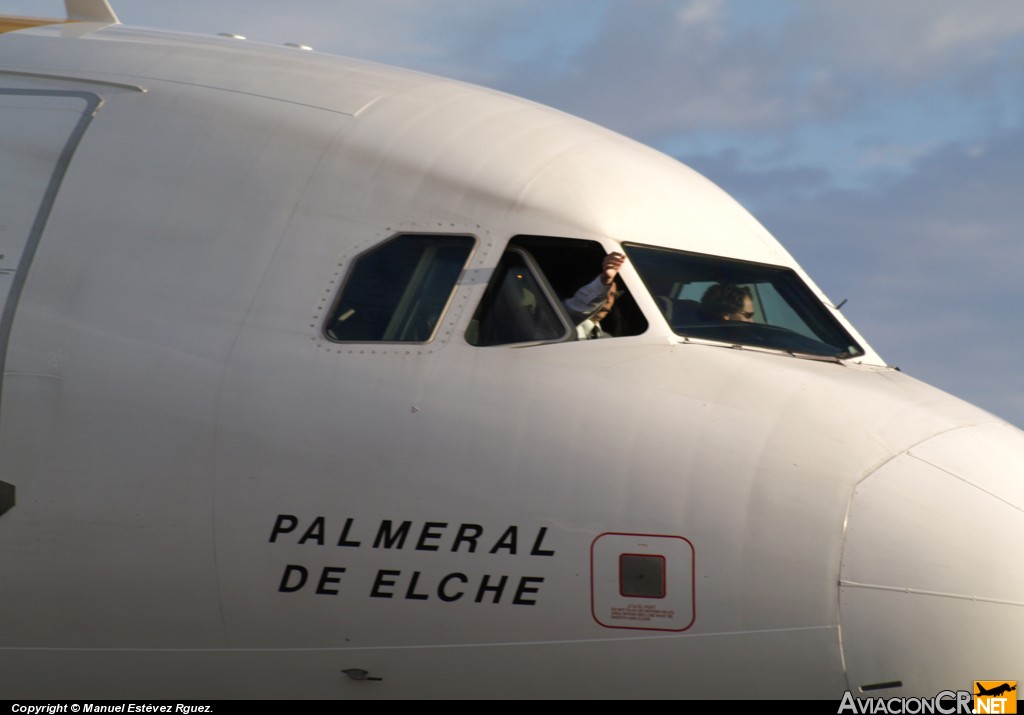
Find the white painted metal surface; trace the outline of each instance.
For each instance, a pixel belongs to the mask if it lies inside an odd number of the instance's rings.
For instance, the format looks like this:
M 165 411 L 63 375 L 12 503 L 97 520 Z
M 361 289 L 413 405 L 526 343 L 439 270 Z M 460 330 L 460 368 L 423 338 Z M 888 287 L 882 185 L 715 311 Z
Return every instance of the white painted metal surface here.
M 0 480 L 16 487 L 16 504 L 0 517 L 0 698 L 585 696 L 592 697 L 839 697 L 845 689 L 898 680 L 884 695 L 932 695 L 978 678 L 1022 675 L 1020 573 L 992 573 L 1001 560 L 1020 562 L 1022 434 L 984 412 L 886 367 L 776 241 L 734 201 L 699 175 L 648 148 L 550 109 L 448 80 L 295 50 L 79 23 L 0 34 L 0 90 L 93 93 L 104 102 L 74 152 L 13 315 L 0 406 Z M 464 336 L 509 239 L 522 234 L 594 240 L 609 252 L 629 242 L 791 267 L 866 351 L 855 359 L 823 361 L 678 338 L 630 263 L 621 274 L 649 326 L 636 337 L 521 347 L 473 347 Z M 334 343 L 323 334 L 326 315 L 356 256 L 402 232 L 471 235 L 476 245 L 432 343 Z M 609 627 L 629 606 L 608 591 L 607 545 L 642 553 L 663 543 L 673 584 L 688 584 L 693 615 L 633 615 Z M 27 165 L 3 165 L 3 182 L 18 182 Z M 346 677 L 344 669 L 364 669 L 374 681 Z

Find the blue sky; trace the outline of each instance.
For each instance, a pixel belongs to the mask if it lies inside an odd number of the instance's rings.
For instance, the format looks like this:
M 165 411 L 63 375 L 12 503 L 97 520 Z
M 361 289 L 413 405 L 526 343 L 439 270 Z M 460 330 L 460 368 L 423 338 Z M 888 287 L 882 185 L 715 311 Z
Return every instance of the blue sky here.
M 482 84 L 547 103 L 643 141 L 693 166 L 741 200 L 790 250 L 834 301 L 849 299 L 843 311 L 888 362 L 1024 427 L 1024 322 L 1017 314 L 1024 290 L 1024 2 L 1004 0 L 970 3 L 959 0 L 861 0 L 847 3 L 791 0 L 299 0 L 286 3 L 266 0 L 114 0 L 123 23 L 202 33 L 235 32 L 264 43 L 303 42 L 321 51 L 386 62 Z M 0 0 L 0 13 L 60 16 L 63 4 L 49 0 Z

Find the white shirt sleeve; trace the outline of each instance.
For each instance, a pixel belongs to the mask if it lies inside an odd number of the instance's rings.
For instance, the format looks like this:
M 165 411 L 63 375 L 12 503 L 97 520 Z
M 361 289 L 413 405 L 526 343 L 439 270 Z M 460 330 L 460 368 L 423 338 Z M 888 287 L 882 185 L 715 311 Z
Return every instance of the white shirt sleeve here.
M 573 319 L 577 324 L 594 313 L 606 302 L 611 286 L 604 285 L 601 281 L 601 275 L 577 290 L 571 298 L 566 299 L 563 303 Z

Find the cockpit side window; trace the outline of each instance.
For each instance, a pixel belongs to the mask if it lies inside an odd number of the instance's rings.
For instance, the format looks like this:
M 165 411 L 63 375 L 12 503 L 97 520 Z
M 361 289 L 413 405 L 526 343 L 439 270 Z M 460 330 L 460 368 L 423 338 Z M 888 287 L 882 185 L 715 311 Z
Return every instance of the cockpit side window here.
M 777 349 L 793 353 L 844 358 L 861 355 L 864 351 L 831 315 L 795 272 L 788 268 L 652 247 L 627 244 L 624 249 L 675 333 L 687 337 Z
M 478 346 L 559 341 L 568 336 L 569 327 L 551 304 L 549 287 L 545 286 L 528 254 L 518 249 L 509 249 L 503 255 L 467 333 L 467 341 Z
M 510 245 L 529 252 L 550 284 L 562 307 L 566 309 L 571 323 L 576 327 L 580 319 L 586 317 L 572 312 L 572 299 L 580 288 L 593 281 L 600 271 L 606 252 L 599 242 L 588 240 L 542 236 L 529 236 L 521 235 L 512 239 Z M 613 307 L 601 321 L 602 332 L 607 337 L 622 337 L 638 335 L 646 331 L 648 324 L 620 274 L 616 279 L 616 297 Z
M 579 290 L 593 281 L 599 275 L 606 252 L 597 241 L 541 236 L 516 236 L 511 241 L 465 336 L 470 344 L 481 346 L 512 344 L 558 342 L 585 337 L 579 326 L 604 301 L 604 294 L 586 315 L 578 312 L 583 301 L 573 300 Z M 600 319 L 600 337 L 617 337 L 641 334 L 649 325 L 619 276 L 616 280 L 614 304 Z M 587 330 L 594 331 L 594 326 L 588 323 Z
M 428 342 L 433 338 L 441 318 L 454 292 L 457 281 L 476 242 L 471 236 L 458 236 L 404 234 L 395 237 L 365 252 L 355 260 L 325 325 L 324 332 L 330 340 L 342 342 Z

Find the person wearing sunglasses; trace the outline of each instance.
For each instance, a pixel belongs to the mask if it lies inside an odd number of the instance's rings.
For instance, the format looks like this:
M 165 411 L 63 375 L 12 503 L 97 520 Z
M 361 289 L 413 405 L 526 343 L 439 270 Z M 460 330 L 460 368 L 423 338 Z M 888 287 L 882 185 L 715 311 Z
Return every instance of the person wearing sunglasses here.
M 711 286 L 705 291 L 700 304 L 700 314 L 707 320 L 717 320 L 747 322 L 753 322 L 754 310 L 752 295 L 749 287 L 740 285 L 719 283 Z

